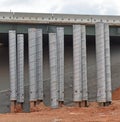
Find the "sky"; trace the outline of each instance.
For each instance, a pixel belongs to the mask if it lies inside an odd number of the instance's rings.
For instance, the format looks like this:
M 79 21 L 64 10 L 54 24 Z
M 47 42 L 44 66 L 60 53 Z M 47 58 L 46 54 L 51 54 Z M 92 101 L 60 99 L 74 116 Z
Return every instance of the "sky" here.
M 76 14 L 86 14 L 109 15 L 120 15 L 120 0 L 0 0 L 0 11 L 9 12 L 9 11 L 16 12 L 28 12 L 45 13 L 59 13 Z

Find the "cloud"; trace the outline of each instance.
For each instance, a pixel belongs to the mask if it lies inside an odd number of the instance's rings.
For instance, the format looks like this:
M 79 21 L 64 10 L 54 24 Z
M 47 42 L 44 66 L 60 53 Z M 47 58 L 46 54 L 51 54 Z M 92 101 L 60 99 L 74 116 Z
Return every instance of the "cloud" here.
M 87 14 L 110 15 L 118 15 L 120 12 L 120 2 L 116 0 L 91 0 L 93 1 L 87 0 L 54 0 L 21 0 L 1 0 L 0 5 L 0 11 L 9 11 L 11 10 L 15 12 L 29 12 L 46 13 L 61 13 L 78 14 Z
M 57 1 L 53 0 L 33 0 L 35 1 L 31 0 L 8 0 L 10 1 L 6 0 L 1 0 L 0 5 L 0 11 L 9 11 L 11 10 L 15 12 L 40 12 L 45 13 L 43 12 L 47 13 L 51 12 L 56 11 L 59 9 L 59 5 L 62 5 L 63 2 L 60 0 L 55 0 Z
M 63 12 L 67 13 L 86 14 L 97 14 L 102 15 L 100 14 L 104 15 L 109 14 L 109 15 L 114 14 L 112 15 L 117 14 L 119 14 L 120 8 L 119 6 L 117 7 L 117 3 L 119 5 L 120 4 L 120 3 L 113 2 L 115 1 L 111 0 L 104 0 L 106 1 L 102 0 L 97 1 L 99 0 L 92 0 L 92 2 L 88 1 L 90 0 L 86 0 L 82 1 L 84 0 L 80 0 L 72 1 L 74 0 L 70 1 L 66 0 L 60 11 L 60 12 L 65 13 Z

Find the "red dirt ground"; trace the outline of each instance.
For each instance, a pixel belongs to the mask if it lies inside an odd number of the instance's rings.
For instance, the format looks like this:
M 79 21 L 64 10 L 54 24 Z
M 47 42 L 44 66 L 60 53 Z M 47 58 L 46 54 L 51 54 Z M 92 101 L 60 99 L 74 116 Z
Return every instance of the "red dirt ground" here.
M 113 100 L 112 105 L 111 105 L 108 107 L 100 107 L 95 103 L 90 103 L 90 106 L 86 108 L 82 107 L 83 108 L 71 107 L 63 107 L 59 109 L 53 109 L 46 107 L 43 106 L 45 105 L 41 105 L 41 107 L 37 107 L 35 111 L 37 111 L 38 112 L 24 113 L 4 114 L 0 114 L 0 122 L 120 122 L 120 87 L 113 92 Z
M 117 88 L 113 93 L 112 97 L 114 97 L 111 99 L 116 100 L 120 100 L 120 88 Z

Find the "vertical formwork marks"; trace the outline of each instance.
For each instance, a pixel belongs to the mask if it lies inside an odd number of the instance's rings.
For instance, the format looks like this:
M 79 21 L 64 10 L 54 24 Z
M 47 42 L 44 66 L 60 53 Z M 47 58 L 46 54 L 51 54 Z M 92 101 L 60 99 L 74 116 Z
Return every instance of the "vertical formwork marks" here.
M 37 102 L 38 103 L 39 103 L 43 101 L 43 53 L 42 36 L 42 29 L 30 28 L 28 30 L 29 49 L 29 77 L 30 87 L 29 85 L 30 89 L 30 102 L 31 102 L 30 104 L 31 108 L 35 107 Z
M 82 99 L 83 101 L 87 101 L 88 99 L 88 92 L 87 77 L 87 63 L 86 48 L 86 29 L 85 25 L 81 25 L 81 45 L 82 49 L 81 47 L 82 51 L 81 50 L 82 55 L 81 53 L 82 57 L 81 56 L 82 60 L 81 58 L 82 62 L 82 92 L 83 90 L 82 95 Z
M 17 102 L 22 103 L 24 102 L 24 35 L 22 34 L 18 34 L 17 37 L 17 83 L 18 81 L 17 89 L 18 93 L 17 98 Z
M 42 29 L 36 29 L 36 74 L 37 88 L 37 99 L 41 101 L 42 99 L 43 101 L 43 51 L 42 36 Z
M 112 95 L 111 91 L 112 93 L 111 84 L 111 69 L 110 54 L 110 42 L 109 29 L 109 25 L 105 23 L 104 26 L 104 31 L 105 37 L 104 35 L 105 43 L 105 71 L 106 75 L 105 73 L 106 77 L 106 100 L 107 102 L 111 102 L 112 100 Z
M 10 69 L 9 67 L 10 71 L 10 91 L 11 89 L 10 100 L 12 101 L 17 100 L 17 71 L 16 56 L 16 31 L 14 30 L 10 30 L 9 33 L 9 65 Z
M 74 74 L 74 89 L 73 87 L 74 91 L 74 102 L 80 102 L 84 101 L 86 103 L 88 99 L 88 95 L 87 80 L 87 63 L 86 59 L 87 61 L 86 54 L 86 30 L 85 25 L 73 25 L 73 58 Z M 86 106 L 85 104 L 84 106 Z
M 108 25 L 101 22 L 97 23 L 96 23 L 95 27 L 96 31 L 96 54 L 97 70 L 97 101 L 100 102 L 104 103 L 107 102 L 111 102 L 111 76 L 110 59 L 110 52 L 109 35 L 109 27 Z
M 58 87 L 59 91 L 59 95 L 58 93 L 59 99 L 58 98 L 59 102 L 62 102 L 61 105 L 64 101 L 64 28 L 62 27 L 57 27 L 57 60 L 58 66 L 57 64 L 58 68 L 57 67 L 58 71 L 58 85 L 59 89 Z
M 10 94 L 11 106 L 11 110 L 10 108 L 11 112 L 15 112 L 16 107 L 17 95 L 17 69 L 16 54 L 16 31 L 14 30 L 10 30 L 9 33 L 9 65 L 10 79 Z
M 51 107 L 53 108 L 57 108 L 58 106 L 58 74 L 57 67 L 58 69 L 57 62 L 57 44 L 56 33 L 49 33 L 49 54 L 50 68 L 50 84 L 51 98 Z
M 97 71 L 97 101 L 100 102 L 106 102 L 106 93 L 105 89 L 106 91 L 105 84 L 105 56 L 104 45 L 105 47 L 104 40 L 104 23 L 98 23 L 95 25 L 96 29 L 96 55 Z
M 29 79 L 30 85 L 29 83 L 30 87 L 29 85 L 30 91 L 30 101 L 36 101 L 37 99 L 37 94 L 36 96 L 37 92 L 36 75 L 36 29 L 35 28 L 32 28 L 28 29 L 28 38 L 29 42 L 28 40 L 29 48 Z
M 74 85 L 73 91 L 74 89 L 73 96 L 74 102 L 78 102 L 82 101 L 82 76 L 81 71 L 82 73 L 81 65 L 81 61 L 82 63 L 81 58 L 81 25 L 73 25 L 73 60 L 74 78 L 73 87 Z
M 15 112 L 17 109 L 16 110 L 17 103 L 23 103 L 24 101 L 24 41 L 23 37 L 24 38 L 23 34 L 18 34 L 17 37 L 17 44 L 16 41 L 16 31 L 14 30 L 10 30 L 9 33 L 9 58 L 10 74 L 10 88 L 11 92 L 10 96 L 11 104 L 11 112 Z

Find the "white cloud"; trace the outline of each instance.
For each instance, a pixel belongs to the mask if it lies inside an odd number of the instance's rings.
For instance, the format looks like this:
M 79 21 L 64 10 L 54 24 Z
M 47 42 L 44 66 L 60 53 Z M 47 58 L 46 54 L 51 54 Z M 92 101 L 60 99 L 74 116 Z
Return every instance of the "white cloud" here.
M 54 0 L 21 0 L 1 0 L 0 5 L 0 11 L 9 11 L 11 10 L 15 12 L 30 12 L 53 13 L 61 13 L 78 14 L 101 14 L 106 15 L 104 14 L 114 15 L 118 15 L 120 12 L 120 2 L 117 0 L 91 0 L 93 1 L 87 0 Z

